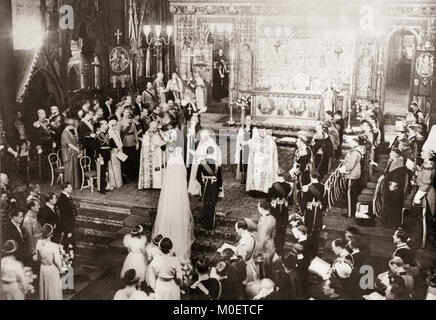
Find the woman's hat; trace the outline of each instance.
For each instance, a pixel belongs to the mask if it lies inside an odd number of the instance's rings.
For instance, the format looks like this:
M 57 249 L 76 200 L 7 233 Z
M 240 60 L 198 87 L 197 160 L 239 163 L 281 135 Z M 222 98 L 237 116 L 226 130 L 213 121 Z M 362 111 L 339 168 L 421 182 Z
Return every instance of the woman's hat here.
M 156 236 L 152 241 L 152 242 L 154 245 L 159 246 L 160 241 L 163 239 L 163 236 L 159 234 L 159 235 Z
M 133 285 L 137 283 L 139 279 L 137 277 L 136 272 L 134 269 L 130 269 L 126 271 L 123 277 L 123 281 L 124 281 L 126 285 Z
M 141 225 L 137 225 L 139 226 L 134 227 L 131 232 L 132 237 L 133 236 L 136 236 L 142 234 L 144 230 L 144 229 Z
M 53 226 L 49 224 L 45 224 L 42 229 L 42 238 L 44 239 L 48 238 L 52 236 L 54 232 L 54 230 Z
M 3 246 L 3 250 L 2 250 L 4 255 L 10 255 L 14 253 L 18 250 L 18 243 L 15 241 L 13 240 L 9 240 L 5 242 Z

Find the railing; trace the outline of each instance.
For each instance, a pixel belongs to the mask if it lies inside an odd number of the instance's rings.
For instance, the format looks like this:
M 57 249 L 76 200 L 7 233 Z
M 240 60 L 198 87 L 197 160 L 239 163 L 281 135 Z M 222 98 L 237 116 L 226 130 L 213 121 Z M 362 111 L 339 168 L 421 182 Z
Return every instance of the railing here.
M 340 173 L 340 169 L 344 166 L 344 162 L 341 162 L 337 169 L 334 172 L 327 180 L 325 183 L 325 187 L 327 192 L 329 210 L 342 198 L 346 195 L 347 191 L 347 182 L 344 175 Z

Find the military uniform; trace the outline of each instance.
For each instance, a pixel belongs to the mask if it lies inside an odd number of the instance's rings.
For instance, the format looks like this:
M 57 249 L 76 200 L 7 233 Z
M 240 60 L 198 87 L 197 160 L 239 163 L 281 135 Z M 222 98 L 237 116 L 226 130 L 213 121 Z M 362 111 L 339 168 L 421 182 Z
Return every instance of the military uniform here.
M 200 184 L 202 189 L 203 201 L 203 217 L 202 222 L 204 229 L 211 230 L 215 228 L 216 212 L 216 206 L 220 192 L 222 191 L 222 176 L 221 169 L 214 160 L 209 159 L 203 162 L 199 165 L 196 178 Z
M 310 176 L 312 167 L 313 154 L 311 150 L 307 145 L 303 148 L 297 149 L 295 153 L 295 159 L 294 166 L 290 173 L 296 180 L 296 185 L 298 194 L 297 195 L 297 200 L 300 208 L 300 212 L 304 212 L 304 208 L 301 204 L 301 200 L 303 196 L 303 188 L 308 186 L 312 180 Z
M 361 161 L 363 156 L 360 150 L 360 146 L 356 146 L 346 155 L 344 163 L 345 178 L 348 180 L 348 208 L 350 217 L 354 217 L 355 215 L 358 196 L 361 190 L 361 185 L 360 181 L 361 175 Z
M 111 156 L 111 148 L 108 133 L 102 132 L 97 134 L 95 139 L 96 145 L 96 149 L 97 155 L 103 159 L 103 161 L 97 165 L 99 188 L 98 188 L 100 192 L 105 192 L 107 185 L 107 179 L 106 174 Z
M 49 175 L 49 165 L 47 160 L 49 155 L 53 150 L 53 141 L 51 128 L 48 119 L 43 121 L 39 121 L 35 122 L 34 127 L 34 133 L 32 136 L 34 144 L 37 146 L 38 169 L 41 173 L 41 178 L 44 180 L 48 179 Z
M 284 181 L 280 182 L 275 182 L 269 190 L 268 193 L 268 198 L 271 205 L 271 214 L 276 220 L 276 231 L 274 239 L 276 250 L 278 254 L 282 253 L 285 241 L 286 235 L 286 231 L 289 221 L 288 197 L 289 197 L 292 191 L 292 186 Z

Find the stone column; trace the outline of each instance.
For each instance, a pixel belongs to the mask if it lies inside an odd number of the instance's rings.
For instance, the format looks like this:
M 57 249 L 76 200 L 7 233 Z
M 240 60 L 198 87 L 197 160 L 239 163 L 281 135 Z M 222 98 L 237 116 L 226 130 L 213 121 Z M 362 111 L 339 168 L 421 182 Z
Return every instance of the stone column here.
M 12 22 L 12 9 L 11 0 L 2 0 L 0 3 L 0 57 L 0 108 L 4 116 L 3 118 L 5 122 L 5 130 L 9 135 L 12 131 L 13 123 L 11 115 L 14 109 L 14 96 L 16 92 L 16 89 L 14 85 L 16 82 L 14 78 L 13 70 L 14 60 L 12 32 L 13 31 Z

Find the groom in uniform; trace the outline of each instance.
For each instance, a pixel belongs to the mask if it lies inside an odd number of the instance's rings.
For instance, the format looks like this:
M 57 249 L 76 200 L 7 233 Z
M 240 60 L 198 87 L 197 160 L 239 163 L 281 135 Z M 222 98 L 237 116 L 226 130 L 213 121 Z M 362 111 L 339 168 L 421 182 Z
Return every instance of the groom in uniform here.
M 216 206 L 221 189 L 222 183 L 222 174 L 221 169 L 214 157 L 215 148 L 210 146 L 207 150 L 207 154 L 206 159 L 202 160 L 198 168 L 197 177 L 196 177 L 201 186 L 203 198 L 203 214 L 202 225 L 207 230 L 211 230 L 215 228 Z

